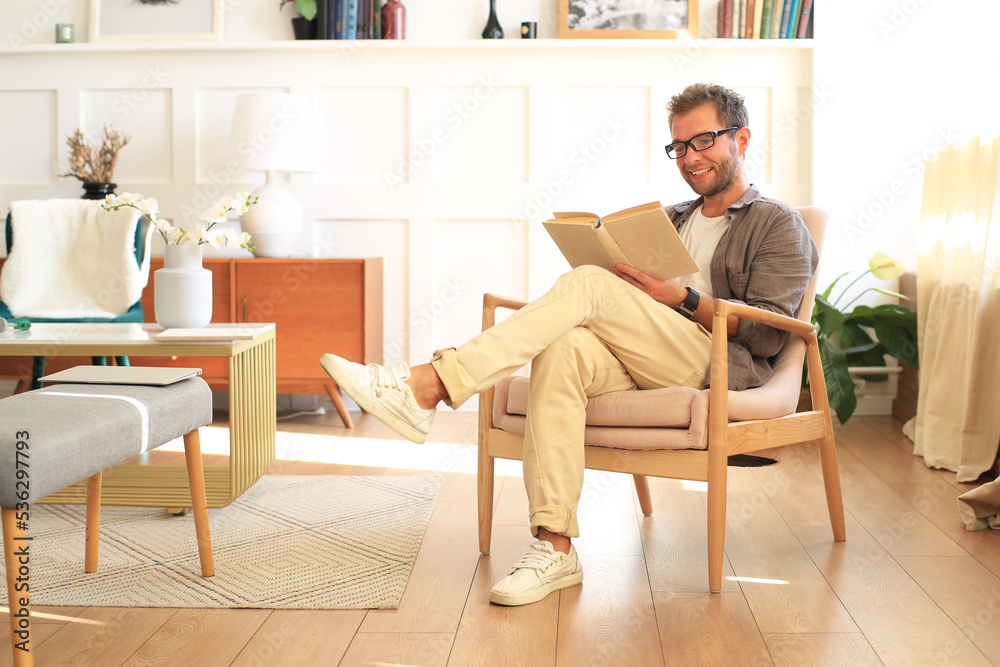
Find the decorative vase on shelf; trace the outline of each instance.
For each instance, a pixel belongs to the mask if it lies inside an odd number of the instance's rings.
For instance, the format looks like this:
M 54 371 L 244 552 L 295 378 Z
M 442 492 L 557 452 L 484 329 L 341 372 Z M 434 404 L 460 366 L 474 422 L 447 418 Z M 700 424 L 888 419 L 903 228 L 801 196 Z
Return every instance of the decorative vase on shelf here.
M 97 200 L 103 200 L 109 194 L 113 194 L 116 187 L 116 183 L 102 183 L 82 182 L 84 193 L 80 199 Z
M 405 39 L 406 19 L 406 8 L 400 0 L 389 0 L 381 9 L 381 39 Z
M 482 38 L 487 39 L 503 39 L 503 31 L 496 14 L 496 0 L 490 0 L 490 11 L 487 23 L 482 33 Z
M 165 328 L 204 328 L 212 319 L 212 272 L 202 267 L 202 247 L 198 245 L 165 245 L 164 267 L 154 272 L 154 310 L 157 323 Z

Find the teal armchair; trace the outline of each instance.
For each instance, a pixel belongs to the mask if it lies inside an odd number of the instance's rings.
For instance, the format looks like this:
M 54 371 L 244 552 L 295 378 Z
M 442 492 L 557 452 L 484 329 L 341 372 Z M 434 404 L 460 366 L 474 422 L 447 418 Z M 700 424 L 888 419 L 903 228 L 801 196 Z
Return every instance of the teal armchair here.
M 142 323 L 144 318 L 141 300 L 137 300 L 125 313 L 112 318 L 92 317 L 60 318 L 26 317 L 31 322 L 77 322 Z M 150 224 L 144 232 L 143 216 L 136 221 L 134 233 L 134 251 L 136 262 L 141 266 L 145 255 L 148 236 L 152 229 Z M 41 387 L 39 380 L 45 373 L 45 357 L 33 357 L 30 390 Z M 12 213 L 7 213 L 5 231 L 6 250 L 9 255 L 14 245 L 14 233 L 12 221 Z M 23 318 L 16 313 L 13 314 L 0 293 L 0 316 L 11 323 Z M 97 365 L 107 365 L 107 357 L 92 357 L 92 364 Z M 129 365 L 128 357 L 115 357 L 115 362 L 119 365 Z

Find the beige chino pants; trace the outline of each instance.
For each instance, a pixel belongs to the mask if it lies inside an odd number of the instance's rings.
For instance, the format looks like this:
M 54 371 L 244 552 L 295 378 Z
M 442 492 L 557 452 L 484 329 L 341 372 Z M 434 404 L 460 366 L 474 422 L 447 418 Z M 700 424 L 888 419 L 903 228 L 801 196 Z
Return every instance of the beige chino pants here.
M 711 333 L 603 268 L 582 266 L 560 277 L 549 292 L 459 347 L 436 351 L 431 362 L 449 393 L 448 406 L 455 407 L 532 361 L 523 460 L 532 534 L 537 535 L 539 526 L 569 537 L 578 537 L 577 508 L 583 487 L 585 411 L 588 397 L 617 390 L 646 389 L 679 386 L 703 387 L 707 376 L 711 349 Z

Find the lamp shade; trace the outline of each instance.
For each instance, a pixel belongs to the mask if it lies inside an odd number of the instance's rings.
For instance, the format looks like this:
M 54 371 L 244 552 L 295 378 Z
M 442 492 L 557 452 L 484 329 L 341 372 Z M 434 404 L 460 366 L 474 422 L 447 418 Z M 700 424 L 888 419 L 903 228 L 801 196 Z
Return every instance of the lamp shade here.
M 244 170 L 259 171 L 302 172 L 314 172 L 318 170 L 318 160 L 313 122 L 312 102 L 308 96 L 280 93 L 256 93 L 237 96 L 228 150 L 228 158 L 239 163 Z

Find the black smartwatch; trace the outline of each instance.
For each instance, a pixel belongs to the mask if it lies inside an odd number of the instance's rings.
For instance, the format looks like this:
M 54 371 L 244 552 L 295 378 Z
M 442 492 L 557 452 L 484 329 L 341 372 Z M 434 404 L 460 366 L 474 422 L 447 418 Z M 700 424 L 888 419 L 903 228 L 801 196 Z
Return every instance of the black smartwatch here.
M 687 297 L 674 309 L 688 319 L 692 319 L 700 301 L 700 296 L 698 292 L 687 286 Z

